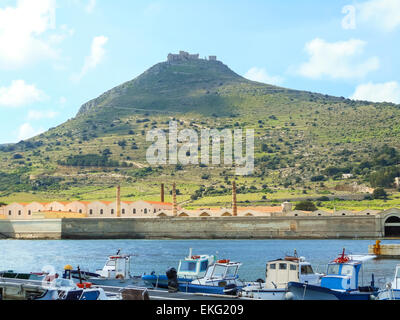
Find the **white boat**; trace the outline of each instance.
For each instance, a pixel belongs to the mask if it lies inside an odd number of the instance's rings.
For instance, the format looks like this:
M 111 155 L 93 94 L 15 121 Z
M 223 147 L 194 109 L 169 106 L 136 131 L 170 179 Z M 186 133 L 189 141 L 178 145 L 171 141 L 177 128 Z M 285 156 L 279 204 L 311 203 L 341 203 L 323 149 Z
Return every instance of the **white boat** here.
M 179 291 L 183 292 L 194 293 L 221 294 L 235 295 L 245 284 L 244 282 L 239 279 L 238 274 L 239 269 L 242 264 L 238 262 L 232 262 L 228 260 L 219 260 L 212 265 L 208 267 L 206 274 L 202 278 L 196 279 L 190 282 L 183 283 L 179 283 Z
M 386 288 L 382 290 L 378 293 L 378 300 L 400 300 L 400 265 L 397 265 L 395 271 L 395 276 L 392 282 L 390 282 L 386 284 Z
M 42 296 L 37 297 L 33 300 L 110 300 L 107 296 L 103 289 L 92 285 L 92 283 L 84 282 L 82 280 L 78 283 L 76 283 L 71 279 L 71 275 L 72 267 L 68 265 L 64 270 L 64 277 L 55 279 L 48 284 L 43 285 L 44 292 Z
M 287 292 L 287 286 L 288 282 L 293 281 L 302 283 L 306 283 L 318 285 L 323 274 L 315 273 L 310 263 L 306 261 L 304 257 L 298 257 L 296 255 L 291 257 L 288 256 L 283 259 L 279 259 L 270 261 L 266 264 L 266 278 L 264 283 L 260 281 L 255 284 L 246 286 L 240 291 L 240 297 L 245 298 L 267 300 L 285 300 L 285 296 Z
M 117 254 L 109 256 L 105 264 L 102 269 L 96 270 L 95 272 L 81 271 L 79 276 L 77 269 L 72 271 L 73 278 L 77 281 L 79 277 L 96 285 L 124 287 L 128 285 L 136 284 L 140 281 L 140 277 L 133 277 L 130 272 L 131 256 L 132 255 L 120 254 L 120 250 L 118 250 Z

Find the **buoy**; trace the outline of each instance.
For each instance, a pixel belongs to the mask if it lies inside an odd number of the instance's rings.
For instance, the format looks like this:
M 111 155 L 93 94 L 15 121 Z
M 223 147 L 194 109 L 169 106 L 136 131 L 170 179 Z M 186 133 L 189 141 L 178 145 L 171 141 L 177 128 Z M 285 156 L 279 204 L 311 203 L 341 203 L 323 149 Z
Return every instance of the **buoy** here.
M 70 265 L 66 265 L 64 268 L 64 270 L 73 270 L 73 267 Z
M 77 283 L 78 288 L 84 289 L 86 288 L 90 288 L 92 287 L 92 283 L 86 282 L 82 282 L 84 283 Z
M 350 259 L 349 257 L 345 255 L 345 249 L 343 249 L 343 251 L 340 257 L 339 257 L 332 262 L 339 263 L 345 263 L 351 260 Z
M 227 259 L 222 259 L 224 260 L 218 260 L 217 263 L 228 263 L 231 261 Z

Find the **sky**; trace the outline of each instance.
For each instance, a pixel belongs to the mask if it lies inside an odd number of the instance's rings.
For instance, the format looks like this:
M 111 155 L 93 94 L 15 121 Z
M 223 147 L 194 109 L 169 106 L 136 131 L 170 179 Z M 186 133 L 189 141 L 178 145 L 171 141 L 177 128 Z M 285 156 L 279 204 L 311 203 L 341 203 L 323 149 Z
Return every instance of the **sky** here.
M 311 91 L 359 100 L 400 103 L 400 0 L 338 0 L 334 1 L 310 0 L 137 0 L 0 0 L 0 143 L 14 143 L 34 136 L 75 116 L 81 105 L 115 86 L 134 78 L 156 63 L 166 60 L 168 54 L 183 50 L 203 56 L 214 55 L 237 73 L 249 79 L 295 89 Z

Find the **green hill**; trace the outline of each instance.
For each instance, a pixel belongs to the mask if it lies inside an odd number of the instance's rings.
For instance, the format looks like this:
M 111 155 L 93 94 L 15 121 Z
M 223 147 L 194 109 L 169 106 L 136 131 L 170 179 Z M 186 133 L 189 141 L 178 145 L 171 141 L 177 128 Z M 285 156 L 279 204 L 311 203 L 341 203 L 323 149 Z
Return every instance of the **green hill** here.
M 261 203 L 268 199 L 333 194 L 342 173 L 354 173 L 351 181 L 369 185 L 371 173 L 382 170 L 394 170 L 400 161 L 397 151 L 398 146 L 400 107 L 391 103 L 378 104 L 283 88 L 250 81 L 238 75 L 221 62 L 202 59 L 159 63 L 136 78 L 112 89 L 83 105 L 76 117 L 32 139 L 13 145 L 0 145 L 0 200 L 8 202 L 15 199 L 73 199 L 112 198 L 114 194 L 113 185 L 123 183 L 126 198 L 158 198 L 158 183 L 177 180 L 181 194 L 179 199 L 190 205 L 229 204 L 229 181 L 234 178 L 233 170 L 222 166 L 212 167 L 201 166 L 181 167 L 172 166 L 149 168 L 145 158 L 146 150 L 150 143 L 145 141 L 146 131 L 152 128 L 167 129 L 170 119 L 178 120 L 179 128 L 244 128 L 254 128 L 256 133 L 256 170 L 253 176 L 236 178 L 242 186 L 240 200 Z M 382 184 L 377 178 L 372 184 Z M 388 180 L 397 172 L 390 172 Z

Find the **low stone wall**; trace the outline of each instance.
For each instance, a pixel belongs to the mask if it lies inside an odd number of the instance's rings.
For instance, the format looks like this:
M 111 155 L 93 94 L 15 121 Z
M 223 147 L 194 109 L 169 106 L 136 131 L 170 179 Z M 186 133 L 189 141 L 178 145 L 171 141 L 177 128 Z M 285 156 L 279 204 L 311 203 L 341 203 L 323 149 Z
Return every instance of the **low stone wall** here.
M 293 239 L 308 238 L 320 239 L 329 238 L 377 238 L 382 236 L 379 218 L 374 216 L 358 217 L 345 216 L 347 217 L 230 217 L 184 218 L 128 219 L 62 219 L 62 238 L 67 239 L 119 239 L 123 238 L 132 239 L 160 239 L 164 238 L 179 239 L 250 239 L 289 238 Z
M 49 219 L 47 220 L 0 220 L 0 238 L 27 239 L 61 239 L 62 221 L 61 219 Z
M 0 220 L 0 238 L 33 239 L 163 239 L 167 238 L 174 239 L 267 239 L 271 238 L 294 239 L 363 238 L 379 238 L 383 236 L 381 220 L 379 216 L 367 216 L 357 217 L 351 216 L 315 217 L 302 217 L 217 217 L 195 218 L 182 217 L 176 218 L 169 217 L 161 218 L 122 218 L 60 219 L 16 220 Z

